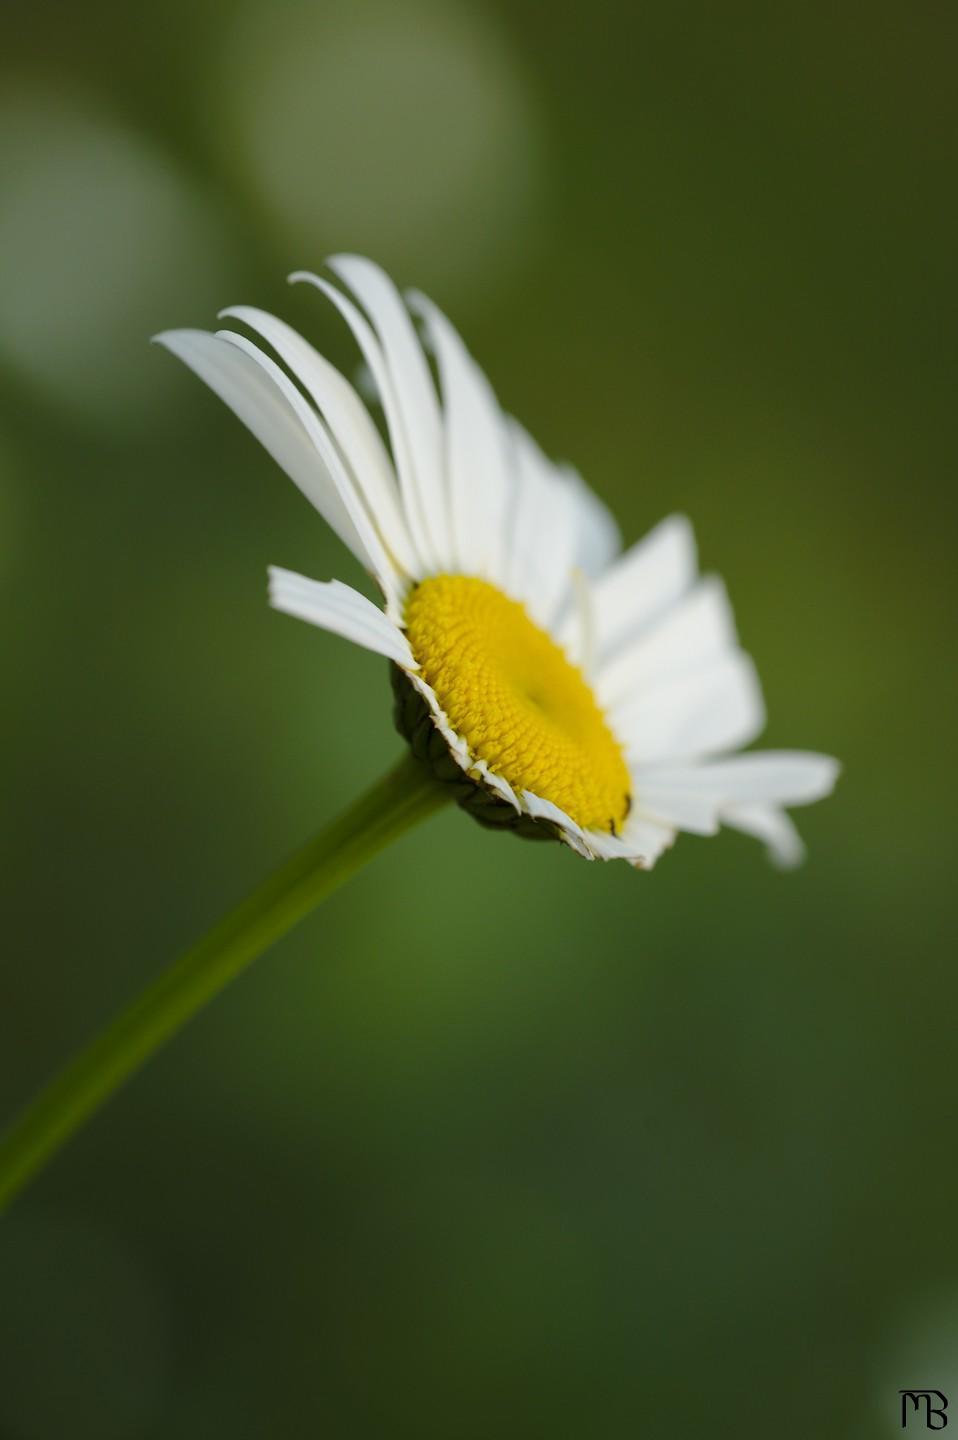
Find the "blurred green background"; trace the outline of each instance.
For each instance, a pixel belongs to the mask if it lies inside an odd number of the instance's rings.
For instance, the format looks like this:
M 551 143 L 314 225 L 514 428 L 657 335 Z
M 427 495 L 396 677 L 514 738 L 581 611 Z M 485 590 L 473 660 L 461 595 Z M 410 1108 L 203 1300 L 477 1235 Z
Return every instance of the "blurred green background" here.
M 847 767 L 835 799 L 797 815 L 811 858 L 797 875 L 777 875 L 744 837 L 683 838 L 650 877 L 487 833 L 451 810 L 375 863 L 196 1021 L 60 1157 L 0 1227 L 0 1435 L 3 1440 L 258 1440 L 304 1436 L 455 1440 L 542 1436 L 890 1436 L 899 1430 L 898 1387 L 936 1385 L 958 1402 L 956 967 L 954 605 L 956 14 L 942 4 L 797 5 L 413 0 L 8 4 L 0 73 L 0 579 L 5 640 L 4 956 L 0 973 L 0 1120 L 173 955 L 389 764 L 397 752 L 384 663 L 266 608 L 266 562 L 355 581 L 355 565 L 228 411 L 147 339 L 161 327 L 214 324 L 216 309 L 239 300 L 278 310 L 351 375 L 357 356 L 332 310 L 283 278 L 344 248 L 364 251 L 445 306 L 510 407 L 553 454 L 570 457 L 615 509 L 628 542 L 675 508 L 694 517 L 705 566 L 725 573 L 770 706 L 767 743 L 835 752 Z

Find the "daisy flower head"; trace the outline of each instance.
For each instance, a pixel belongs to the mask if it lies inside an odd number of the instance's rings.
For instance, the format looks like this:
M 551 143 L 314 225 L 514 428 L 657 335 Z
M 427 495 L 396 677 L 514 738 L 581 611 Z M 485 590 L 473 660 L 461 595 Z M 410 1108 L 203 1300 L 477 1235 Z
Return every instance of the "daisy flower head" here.
M 757 836 L 780 865 L 796 864 L 803 848 L 786 810 L 829 794 L 839 770 L 833 758 L 799 751 L 740 753 L 764 727 L 764 705 L 754 666 L 740 646 L 724 586 L 716 576 L 700 577 L 690 522 L 674 515 L 622 554 L 616 522 L 573 469 L 550 462 L 523 428 L 500 408 L 490 385 L 447 318 L 420 293 L 401 294 L 381 269 L 359 256 L 334 256 L 328 278 L 300 272 L 290 278 L 318 288 L 348 324 L 371 376 L 389 444 L 353 386 L 293 328 L 259 309 L 239 305 L 221 313 L 237 329 L 171 331 L 156 337 L 214 390 L 256 436 L 370 574 L 381 596 L 379 604 L 339 581 L 320 582 L 279 568 L 270 569 L 270 599 L 275 608 L 342 636 L 391 661 L 397 725 L 418 756 L 480 822 L 534 838 L 559 838 L 583 856 L 651 867 L 681 830 L 711 836 L 723 825 Z

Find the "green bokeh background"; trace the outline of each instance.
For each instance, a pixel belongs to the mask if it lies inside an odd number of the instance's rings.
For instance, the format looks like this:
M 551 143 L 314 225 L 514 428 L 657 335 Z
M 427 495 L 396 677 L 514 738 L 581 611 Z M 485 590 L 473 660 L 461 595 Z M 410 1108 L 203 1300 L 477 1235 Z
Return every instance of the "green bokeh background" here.
M 829 750 L 846 764 L 835 799 L 797 816 L 811 853 L 805 869 L 783 877 L 746 838 L 683 839 L 650 876 L 485 833 L 458 812 L 443 813 L 366 871 L 195 1022 L 61 1156 L 0 1227 L 0 1435 L 5 1440 L 151 1440 L 690 1436 L 869 1437 L 898 1433 L 898 1387 L 958 1388 L 954 582 L 956 29 L 944 5 L 532 4 L 48 3 L 5 8 L 0 66 L 0 580 L 5 638 L 4 939 L 0 987 L 0 1119 L 165 962 L 390 763 L 397 753 L 384 664 L 265 607 L 266 562 L 356 581 L 355 566 L 240 424 L 147 337 L 241 300 L 278 310 L 352 375 L 357 360 L 338 318 L 282 277 L 337 250 L 361 248 L 446 307 L 511 408 L 553 454 L 571 457 L 616 512 L 628 542 L 675 508 L 694 517 L 704 565 L 724 573 L 769 701 L 768 744 Z

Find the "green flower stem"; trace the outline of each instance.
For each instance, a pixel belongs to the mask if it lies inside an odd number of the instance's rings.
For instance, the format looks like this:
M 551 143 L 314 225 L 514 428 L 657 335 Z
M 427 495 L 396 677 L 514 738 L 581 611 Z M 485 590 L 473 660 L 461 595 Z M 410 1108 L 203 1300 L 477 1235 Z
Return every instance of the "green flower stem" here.
M 252 961 L 285 934 L 385 846 L 446 802 L 451 791 L 435 781 L 428 769 L 407 752 L 395 768 L 260 887 L 191 950 L 164 972 L 44 1089 L 0 1141 L 0 1213 L 75 1131 L 166 1041 Z

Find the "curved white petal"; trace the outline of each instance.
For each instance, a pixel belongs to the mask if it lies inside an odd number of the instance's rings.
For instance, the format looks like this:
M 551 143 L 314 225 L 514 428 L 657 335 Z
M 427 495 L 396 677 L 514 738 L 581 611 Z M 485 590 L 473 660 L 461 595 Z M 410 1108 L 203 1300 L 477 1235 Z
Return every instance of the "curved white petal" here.
M 281 385 L 249 355 L 209 332 L 194 330 L 165 331 L 153 339 L 178 357 L 225 402 L 283 469 L 360 562 L 375 573 L 374 563 L 347 511 L 332 475 L 321 460 L 300 412 Z
M 330 257 L 327 264 L 361 302 L 379 339 L 392 382 L 412 462 L 413 476 L 420 510 L 437 564 L 449 555 L 449 529 L 443 472 L 441 415 L 436 392 L 423 349 L 401 295 L 390 277 L 378 266 L 364 257 L 343 254 Z
M 349 382 L 292 327 L 266 312 L 250 306 L 232 306 L 219 313 L 221 318 L 234 318 L 260 335 L 300 381 L 322 414 L 350 472 L 353 481 L 388 551 L 393 554 L 399 567 L 412 576 L 418 567 L 401 506 L 396 477 L 389 456 L 365 407 Z
M 269 568 L 269 599 L 274 608 L 350 640 L 367 649 L 382 655 L 407 669 L 416 669 L 416 663 L 404 635 L 373 602 L 350 587 L 337 581 L 319 582 L 276 566 Z
M 391 605 L 398 612 L 398 595 L 401 588 L 401 579 L 394 560 L 389 556 L 337 448 L 324 423 L 277 364 L 245 336 L 229 331 L 219 331 L 216 338 L 247 355 L 267 375 L 286 398 L 312 441 L 324 470 L 332 479 L 337 496 L 369 559 L 368 567 L 379 582 Z
M 633 763 L 648 764 L 661 761 L 711 755 L 750 743 L 765 726 L 765 710 L 757 674 L 750 658 L 742 651 L 733 651 L 702 667 L 667 678 L 612 710 L 607 718 Z
M 714 661 L 725 651 L 738 648 L 734 620 L 723 583 L 716 576 L 707 576 L 657 621 L 647 626 L 636 639 L 620 649 L 609 660 L 599 660 L 596 678 L 597 693 L 604 707 L 611 709 L 671 675 Z
M 766 844 L 769 857 L 774 864 L 784 869 L 793 868 L 802 863 L 805 855 L 805 847 L 797 830 L 790 818 L 785 812 L 773 806 L 751 805 L 734 807 L 724 812 L 722 818 L 724 824 L 761 840 Z
M 367 364 L 383 407 L 400 487 L 405 518 L 418 560 L 418 579 L 442 567 L 442 560 L 432 542 L 426 521 L 413 452 L 406 431 L 406 424 L 391 372 L 379 341 L 367 319 L 349 298 L 324 278 L 308 272 L 295 272 L 288 277 L 291 283 L 305 282 L 314 286 L 329 298 L 348 324 Z
M 492 388 L 447 317 L 418 291 L 407 294 L 411 307 L 421 316 L 437 363 L 443 402 L 442 413 L 451 538 L 456 562 L 463 571 L 502 584 L 505 570 L 505 512 L 510 475 L 505 422 Z

